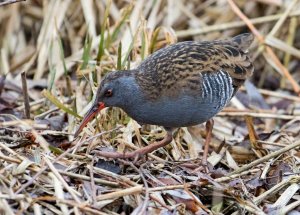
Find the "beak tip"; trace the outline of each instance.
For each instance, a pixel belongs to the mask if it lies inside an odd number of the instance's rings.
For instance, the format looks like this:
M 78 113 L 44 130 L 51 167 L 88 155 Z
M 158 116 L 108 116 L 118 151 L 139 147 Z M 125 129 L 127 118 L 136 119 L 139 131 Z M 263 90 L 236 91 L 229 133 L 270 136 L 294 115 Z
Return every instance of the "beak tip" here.
M 76 138 L 77 138 L 80 133 L 81 132 L 77 130 L 73 135 L 75 139 Z
M 77 138 L 79 134 L 77 131 L 76 131 L 73 136 L 75 137 L 73 138 Z
M 77 138 L 81 132 L 82 130 L 80 126 L 75 132 L 73 136 L 75 137 L 73 138 Z
M 105 107 L 103 102 L 102 104 L 101 102 L 101 105 L 99 107 L 94 105 L 88 112 L 82 121 L 79 127 L 74 134 L 74 138 L 77 138 L 78 136 L 81 132 L 85 126 L 99 111 Z

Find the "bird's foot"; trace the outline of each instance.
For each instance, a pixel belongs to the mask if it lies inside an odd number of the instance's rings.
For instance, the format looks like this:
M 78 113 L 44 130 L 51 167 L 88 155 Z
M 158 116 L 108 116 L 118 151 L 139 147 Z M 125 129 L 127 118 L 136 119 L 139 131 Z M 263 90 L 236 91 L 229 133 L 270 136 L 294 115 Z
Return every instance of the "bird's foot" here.
M 135 162 L 145 155 L 146 155 L 161 147 L 165 146 L 171 142 L 173 137 L 172 138 L 172 133 L 168 132 L 164 139 L 158 142 L 153 143 L 145 147 L 144 147 L 132 152 L 126 152 L 122 153 L 116 152 L 98 151 L 95 152 L 96 155 L 107 158 L 120 159 L 133 159 L 134 161 Z
M 124 153 L 115 152 L 99 151 L 95 151 L 94 154 L 102 157 L 116 159 L 128 159 L 138 157 L 136 153 L 136 151 L 132 152 Z

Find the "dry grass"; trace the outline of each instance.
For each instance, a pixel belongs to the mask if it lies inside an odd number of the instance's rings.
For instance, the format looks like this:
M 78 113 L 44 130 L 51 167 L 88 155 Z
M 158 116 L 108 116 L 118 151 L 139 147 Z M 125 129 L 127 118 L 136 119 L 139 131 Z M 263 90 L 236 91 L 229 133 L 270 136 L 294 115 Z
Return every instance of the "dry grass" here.
M 300 33 L 299 28 L 300 2 L 296 0 L 255 0 L 251 1 L 213 0 L 204 1 L 192 0 L 154 0 L 120 1 L 92 0 L 52 0 L 46 1 L 29 0 L 0 7 L 0 205 L 0 213 L 7 214 L 131 214 L 296 214 L 300 209 L 299 177 L 300 145 L 300 72 Z M 182 128 L 176 132 L 175 139 L 170 146 L 160 149 L 135 164 L 124 160 L 108 161 L 93 155 L 96 150 L 117 150 L 121 152 L 141 147 L 164 135 L 162 128 L 154 126 L 141 127 L 118 108 L 107 109 L 86 127 L 79 139 L 74 140 L 73 134 L 81 118 L 90 106 L 97 86 L 104 74 L 112 70 L 134 68 L 148 55 L 165 45 L 184 40 L 208 40 L 231 37 L 242 32 L 253 32 L 256 39 L 250 50 L 255 66 L 255 74 L 224 111 L 216 116 L 209 160 L 210 174 L 198 171 L 205 134 L 204 127 Z

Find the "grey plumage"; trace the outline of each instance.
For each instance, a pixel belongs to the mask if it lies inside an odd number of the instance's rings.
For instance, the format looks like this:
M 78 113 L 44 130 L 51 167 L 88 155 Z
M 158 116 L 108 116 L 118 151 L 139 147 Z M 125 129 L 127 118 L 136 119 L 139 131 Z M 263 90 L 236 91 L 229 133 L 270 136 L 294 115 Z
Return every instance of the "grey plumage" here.
M 208 120 L 220 111 L 229 101 L 246 79 L 251 76 L 253 70 L 253 66 L 247 52 L 247 50 L 253 40 L 252 34 L 242 34 L 228 40 L 220 40 L 199 42 L 191 41 L 181 42 L 168 46 L 157 51 L 145 59 L 136 69 L 125 71 L 115 71 L 107 74 L 101 83 L 97 93 L 97 97 L 94 106 L 100 105 L 120 107 L 134 119 L 141 123 L 158 125 L 166 127 L 181 127 L 194 125 L 202 123 Z

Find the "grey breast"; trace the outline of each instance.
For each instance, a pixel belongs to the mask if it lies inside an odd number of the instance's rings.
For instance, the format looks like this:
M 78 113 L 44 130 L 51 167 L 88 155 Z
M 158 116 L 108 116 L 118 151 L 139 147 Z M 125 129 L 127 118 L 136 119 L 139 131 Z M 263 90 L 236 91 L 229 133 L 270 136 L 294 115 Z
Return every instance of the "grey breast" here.
M 135 106 L 128 110 L 128 114 L 132 116 L 136 121 L 146 124 L 152 124 L 167 127 L 184 127 L 199 124 L 205 122 L 216 114 L 228 103 L 232 96 L 233 92 L 232 80 L 226 71 L 219 71 L 214 73 L 201 73 L 200 77 L 202 80 L 202 85 L 201 89 L 197 95 L 188 93 L 183 91 L 182 94 L 174 98 L 166 97 L 162 97 L 159 99 L 154 101 L 148 100 L 141 100 L 144 102 L 137 102 Z

